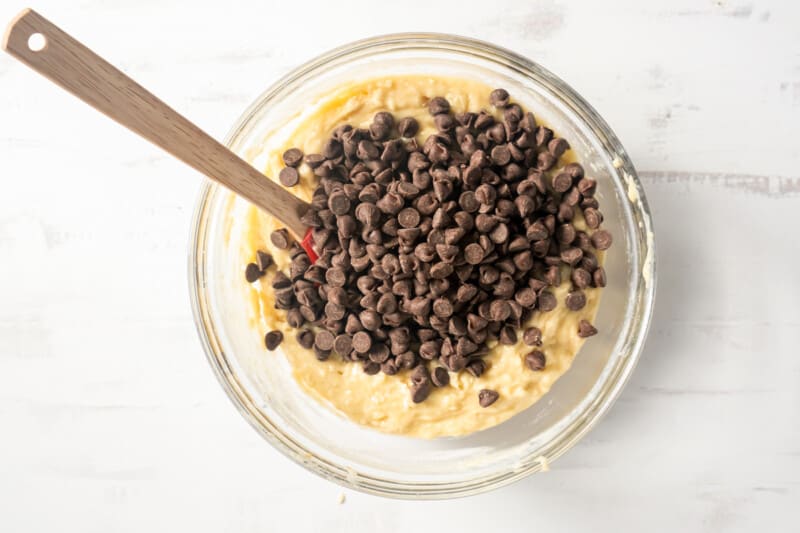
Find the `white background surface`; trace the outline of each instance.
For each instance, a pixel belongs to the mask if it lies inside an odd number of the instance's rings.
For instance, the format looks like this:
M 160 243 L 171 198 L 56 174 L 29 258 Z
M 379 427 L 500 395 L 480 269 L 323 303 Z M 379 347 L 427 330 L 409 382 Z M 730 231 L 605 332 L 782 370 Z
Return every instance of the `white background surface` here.
M 451 32 L 489 40 L 533 58 L 569 82 L 594 105 L 618 133 L 640 171 L 655 218 L 660 282 L 653 325 L 640 365 L 614 409 L 594 431 L 546 473 L 483 496 L 447 502 L 395 502 L 347 491 L 346 504 L 337 503 L 342 489 L 308 473 L 273 450 L 237 414 L 205 363 L 190 315 L 186 277 L 187 238 L 199 179 L 194 173 L 4 55 L 0 61 L 0 531 L 185 531 L 208 532 L 453 530 L 458 531 L 798 531 L 800 527 L 800 155 L 800 13 L 797 2 L 696 1 L 626 2 L 569 1 L 493 2 L 334 2 L 44 1 L 34 6 L 220 139 L 245 106 L 283 73 L 330 47 L 378 33 L 419 30 Z M 25 5 L 2 0 L 0 14 L 3 23 Z

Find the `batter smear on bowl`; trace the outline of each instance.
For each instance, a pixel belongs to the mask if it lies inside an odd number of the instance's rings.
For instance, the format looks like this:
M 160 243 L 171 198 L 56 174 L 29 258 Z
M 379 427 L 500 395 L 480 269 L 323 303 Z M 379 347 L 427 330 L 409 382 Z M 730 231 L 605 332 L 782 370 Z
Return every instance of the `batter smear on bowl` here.
M 268 351 L 281 347 L 301 388 L 350 419 L 385 432 L 424 437 L 463 435 L 498 424 L 535 403 L 569 367 L 584 339 L 598 333 L 592 324 L 606 278 L 602 253 L 612 245 L 612 235 L 601 228 L 603 218 L 595 193 L 597 184 L 571 156 L 569 144 L 514 101 L 507 92 L 467 80 L 408 76 L 357 83 L 325 99 L 295 130 L 281 150 L 269 155 L 266 173 L 312 204 L 304 219 L 313 229 L 314 249 L 320 257 L 314 264 L 283 227 L 254 207 L 247 216 L 242 265 L 256 325 L 262 329 Z

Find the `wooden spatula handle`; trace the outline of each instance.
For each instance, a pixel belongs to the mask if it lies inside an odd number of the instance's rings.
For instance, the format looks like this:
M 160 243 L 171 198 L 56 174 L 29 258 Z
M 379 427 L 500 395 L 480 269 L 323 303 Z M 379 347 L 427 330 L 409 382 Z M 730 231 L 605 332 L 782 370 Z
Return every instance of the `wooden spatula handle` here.
M 24 10 L 10 25 L 3 43 L 4 49 L 21 61 L 113 119 L 275 216 L 300 238 L 304 237 L 306 226 L 299 220 L 308 205 L 269 179 L 113 66 L 33 10 Z M 38 52 L 29 47 L 29 38 L 37 33 L 44 37 L 45 44 Z

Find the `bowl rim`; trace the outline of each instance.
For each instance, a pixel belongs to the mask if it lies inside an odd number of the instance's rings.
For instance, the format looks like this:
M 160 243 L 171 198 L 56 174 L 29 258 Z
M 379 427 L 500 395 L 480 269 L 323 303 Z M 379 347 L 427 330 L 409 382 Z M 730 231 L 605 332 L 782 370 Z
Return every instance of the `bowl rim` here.
M 640 255 L 641 278 L 638 282 L 635 323 L 631 330 L 629 355 L 615 365 L 605 382 L 609 384 L 557 438 L 547 443 L 546 454 L 535 459 L 490 476 L 464 481 L 424 482 L 404 482 L 358 473 L 312 454 L 283 432 L 256 407 L 256 403 L 240 384 L 220 345 L 205 293 L 205 244 L 211 197 L 220 187 L 207 180 L 201 185 L 193 215 L 189 243 L 188 266 L 189 293 L 195 326 L 208 361 L 225 392 L 241 415 L 275 448 L 291 460 L 318 475 L 348 488 L 372 494 L 403 499 L 441 499 L 473 495 L 510 484 L 538 471 L 570 449 L 598 423 L 615 402 L 631 375 L 641 354 L 652 317 L 657 281 L 655 245 L 652 218 L 643 188 L 633 165 L 616 135 L 593 107 L 565 82 L 535 62 L 509 50 L 484 41 L 451 34 L 431 33 L 394 33 L 363 39 L 339 46 L 314 58 L 285 74 L 266 89 L 243 111 L 225 137 L 224 144 L 230 148 L 254 115 L 282 91 L 330 62 L 378 48 L 384 51 L 413 50 L 433 50 L 466 53 L 516 70 L 559 94 L 561 102 L 579 116 L 608 151 L 616 155 L 615 166 L 622 172 L 632 206 Z M 620 181 L 619 176 L 612 173 L 612 180 Z

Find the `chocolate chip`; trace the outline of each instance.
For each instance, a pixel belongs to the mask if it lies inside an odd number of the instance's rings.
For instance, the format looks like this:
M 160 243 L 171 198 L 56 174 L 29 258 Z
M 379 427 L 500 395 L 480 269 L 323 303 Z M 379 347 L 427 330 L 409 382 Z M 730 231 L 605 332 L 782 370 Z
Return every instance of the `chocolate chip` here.
M 345 321 L 345 332 L 351 335 L 363 330 L 363 327 L 358 318 L 356 314 L 349 314 Z
M 517 340 L 517 336 L 516 329 L 511 326 L 505 326 L 500 330 L 499 340 L 500 344 L 508 345 L 512 345 L 516 344 Z
M 569 143 L 565 139 L 561 138 L 555 138 L 550 140 L 548 144 L 548 150 L 554 157 L 559 158 L 569 147 Z
M 442 113 L 448 113 L 450 109 L 450 103 L 445 98 L 437 96 L 431 99 L 428 103 L 428 110 L 431 115 L 436 115 Z
M 323 146 L 322 154 L 325 158 L 330 159 L 335 159 L 342 154 L 342 145 L 340 141 L 334 138 L 330 138 Z
M 481 376 L 486 370 L 486 365 L 485 361 L 479 358 L 476 358 L 466 362 L 465 366 L 468 372 L 473 376 L 477 378 Z
M 379 148 L 375 143 L 370 140 L 365 139 L 358 142 L 356 152 L 358 158 L 365 161 L 378 159 L 380 154 Z
M 441 243 L 442 244 L 436 244 L 435 247 L 436 252 L 442 261 L 450 263 L 454 260 L 459 251 L 458 247 L 454 245 Z
M 532 309 L 536 305 L 537 299 L 536 291 L 529 287 L 525 287 L 517 291 L 514 297 L 516 302 L 524 308 L 527 309 Z
M 466 230 L 460 227 L 445 229 L 445 243 L 449 245 L 454 245 L 458 243 L 466 234 Z
M 536 221 L 526 229 L 526 238 L 532 241 L 538 241 L 546 239 L 550 234 L 548 230 L 542 221 Z
M 362 363 L 362 369 L 366 375 L 375 375 L 379 373 L 381 369 L 381 365 L 375 361 L 369 360 L 364 360 Z
M 387 375 L 393 375 L 397 374 L 398 370 L 398 366 L 395 360 L 390 359 L 380 365 L 380 370 Z
M 430 380 L 427 380 L 418 384 L 412 384 L 410 388 L 411 392 L 412 400 L 415 403 L 420 403 L 426 400 L 430 394 L 432 389 L 432 385 Z
M 566 296 L 565 303 L 568 309 L 572 311 L 577 311 L 585 307 L 586 303 L 586 297 L 584 292 L 580 290 L 576 290 L 571 292 Z
M 352 346 L 355 351 L 362 354 L 368 353 L 372 345 L 372 340 L 368 332 L 362 331 L 357 331 L 352 337 Z
M 583 215 L 587 226 L 591 229 L 597 229 L 603 221 L 602 215 L 597 209 L 591 208 L 587 208 L 583 210 Z
M 571 278 L 572 282 L 575 287 L 579 289 L 584 289 L 588 287 L 592 282 L 592 275 L 588 271 L 583 268 L 576 268 L 572 271 Z
M 537 127 L 535 118 L 532 113 L 528 112 L 524 116 L 521 120 L 519 125 L 522 130 L 527 133 L 531 134 L 535 133 L 536 127 Z
M 305 212 L 300 218 L 301 222 L 307 226 L 314 228 L 318 228 L 323 226 L 323 223 L 316 210 L 312 207 Z
M 306 305 L 301 305 L 299 309 L 304 318 L 308 322 L 314 322 L 318 319 L 318 314 L 316 310 L 310 306 Z
M 458 355 L 464 357 L 469 355 L 475 352 L 478 348 L 477 344 L 476 344 L 467 337 L 460 337 L 456 343 L 455 352 Z
M 450 376 L 446 368 L 438 367 L 434 369 L 431 375 L 431 380 L 436 387 L 444 387 L 448 385 L 450 381 Z
M 502 144 L 494 147 L 491 152 L 491 157 L 494 164 L 501 166 L 508 164 L 511 160 L 511 153 L 508 146 Z
M 444 298 L 439 298 L 433 302 L 432 307 L 433 312 L 439 317 L 448 318 L 453 314 L 454 310 L 452 303 L 448 299 Z
M 516 104 L 512 104 L 507 106 L 503 111 L 503 116 L 506 123 L 511 123 L 518 124 L 521 120 L 523 116 L 523 112 L 521 107 Z
M 474 164 L 470 164 L 463 172 L 463 180 L 465 184 L 469 187 L 474 187 L 479 184 L 483 174 L 482 170 L 479 166 Z
M 420 213 L 415 209 L 410 207 L 401 210 L 397 216 L 398 223 L 405 228 L 414 228 L 418 226 L 420 221 Z
M 544 369 L 546 364 L 546 358 L 544 353 L 540 350 L 533 350 L 525 356 L 525 362 L 529 369 L 533 371 L 540 371 Z
M 479 268 L 479 280 L 482 285 L 487 286 L 492 285 L 497 282 L 500 277 L 500 272 L 497 268 L 488 265 L 484 265 Z
M 351 352 L 353 347 L 352 338 L 349 334 L 344 333 L 339 335 L 335 337 L 333 344 L 333 350 L 337 353 L 344 356 Z
M 543 312 L 547 312 L 551 311 L 556 308 L 557 304 L 556 298 L 551 291 L 541 291 L 538 296 L 538 306 L 539 310 Z
M 316 334 L 315 339 L 315 346 L 321 350 L 326 351 L 331 351 L 334 347 L 334 336 L 331 332 L 326 330 L 322 330 Z
M 380 328 L 382 321 L 379 314 L 375 310 L 371 309 L 366 309 L 359 313 L 359 319 L 365 329 L 369 331 L 374 332 Z
M 346 274 L 342 268 L 335 267 L 327 270 L 325 276 L 327 283 L 334 287 L 343 287 L 346 282 Z
M 542 346 L 542 333 L 540 329 L 536 327 L 530 327 L 525 330 L 523 334 L 523 341 L 526 345 L 531 346 Z
M 564 171 L 569 173 L 573 178 L 579 180 L 584 177 L 584 168 L 578 163 L 574 162 L 568 164 L 564 167 Z
M 572 185 L 572 178 L 569 174 L 565 172 L 561 172 L 553 178 L 553 188 L 556 192 L 563 193 L 570 189 Z
M 434 194 L 437 200 L 444 202 L 449 196 L 452 192 L 454 187 L 452 183 L 446 179 L 439 179 L 433 182 Z
M 430 277 L 437 279 L 443 279 L 447 277 L 452 274 L 454 270 L 452 264 L 448 263 L 442 261 L 433 265 L 430 270 Z
M 310 168 L 315 169 L 321 165 L 325 161 L 325 157 L 320 154 L 309 154 L 304 157 L 305 162 Z
M 553 134 L 553 131 L 543 126 L 536 127 L 535 135 L 536 143 L 537 147 L 543 147 L 547 145 L 552 138 Z
M 270 239 L 272 243 L 276 248 L 285 250 L 289 248 L 290 242 L 289 237 L 288 230 L 282 228 L 274 231 L 270 234 Z
M 380 296 L 376 305 L 376 311 L 381 314 L 388 314 L 393 313 L 397 311 L 397 300 L 394 294 L 388 292 Z
M 388 128 L 392 128 L 394 125 L 394 118 L 392 114 L 386 111 L 382 111 L 375 114 L 373 118 L 373 124 L 379 124 Z
M 245 269 L 245 278 L 248 283 L 252 283 L 259 279 L 263 274 L 263 270 L 255 263 L 249 263 Z
M 500 395 L 496 391 L 489 389 L 482 389 L 479 393 L 479 405 L 484 408 L 486 408 L 496 402 Z
M 586 338 L 597 334 L 598 332 L 596 328 L 589 322 L 584 319 L 579 322 L 578 329 L 578 336 L 582 338 Z
M 371 139 L 375 141 L 383 141 L 389 136 L 391 128 L 385 122 L 374 121 L 369 127 L 369 134 Z
M 578 180 L 577 188 L 581 195 L 588 198 L 593 196 L 596 192 L 597 184 L 596 180 L 589 178 L 583 178 Z M 575 177 L 579 178 L 583 175 L 583 171 L 581 167 L 580 176 Z
M 493 116 L 485 111 L 480 111 L 477 116 L 474 123 L 474 128 L 477 130 L 484 130 L 493 124 L 495 121 Z
M 436 256 L 436 252 L 434 246 L 428 243 L 420 243 L 415 247 L 414 252 L 415 257 L 424 263 L 428 263 L 432 261 Z
M 273 257 L 269 254 L 263 251 L 259 250 L 256 254 L 257 260 L 256 262 L 258 267 L 262 273 L 275 263 L 274 262 Z
M 323 350 L 314 345 L 313 350 L 317 359 L 320 361 L 325 361 L 329 358 L 331 354 L 331 350 Z
M 419 130 L 419 125 L 416 119 L 412 117 L 405 117 L 399 121 L 398 126 L 398 130 L 401 136 L 406 138 L 410 138 L 415 136 Z
M 437 128 L 440 132 L 448 132 L 452 130 L 455 126 L 455 122 L 452 116 L 444 113 L 440 113 L 434 117 L 434 123 Z M 431 158 L 432 162 L 435 158 Z
M 589 236 L 585 232 L 579 231 L 576 234 L 576 238 L 573 245 L 581 249 L 585 253 L 592 248 L 592 242 Z
M 459 286 L 456 293 L 456 301 L 459 303 L 464 303 L 468 302 L 474 298 L 478 293 L 478 288 L 473 285 L 468 284 L 464 284 Z
M 431 375 L 426 366 L 422 365 L 418 365 L 412 372 L 410 377 L 412 386 L 418 386 L 426 384 L 430 384 Z
M 291 166 L 287 166 L 279 172 L 279 180 L 281 184 L 287 187 L 292 187 L 298 184 L 299 180 L 299 175 L 297 170 Z
M 492 321 L 505 321 L 510 315 L 511 309 L 507 301 L 503 300 L 493 300 L 490 305 L 489 311 Z
M 505 89 L 499 88 L 492 91 L 489 96 L 491 104 L 496 107 L 501 108 L 506 107 L 509 103 L 509 93 Z
M 299 328 L 306 322 L 299 309 L 300 308 L 294 308 L 287 311 L 287 322 L 290 326 L 294 328 Z
M 417 360 L 415 355 L 412 351 L 407 351 L 396 356 L 395 360 L 399 368 L 405 369 L 409 369 L 413 368 L 416 364 Z
M 577 188 L 573 186 L 562 197 L 562 203 L 568 206 L 574 210 L 580 202 L 582 198 L 580 193 Z
M 583 256 L 583 252 L 580 248 L 576 247 L 570 247 L 563 250 L 560 255 L 560 260 L 569 265 L 574 267 L 581 260 Z
M 267 350 L 272 351 L 276 349 L 280 345 L 283 340 L 283 333 L 278 330 L 274 330 L 269 332 L 265 335 L 265 343 Z
M 463 336 L 467 334 L 467 323 L 465 318 L 461 316 L 454 316 L 449 319 L 448 325 L 448 333 L 454 336 Z
M 310 349 L 314 346 L 315 337 L 313 332 L 307 329 L 303 329 L 298 332 L 296 337 L 299 345 L 306 349 Z
M 605 250 L 611 247 L 612 241 L 612 236 L 608 231 L 604 230 L 596 230 L 591 236 L 591 241 L 594 247 L 598 250 Z
M 533 266 L 534 262 L 533 257 L 530 251 L 526 250 L 517 254 L 513 256 L 513 262 L 516 268 L 521 271 L 529 271 Z
M 381 343 L 374 343 L 370 350 L 368 356 L 370 360 L 376 363 L 381 364 L 385 362 L 389 359 L 390 355 L 390 350 L 385 344 Z
M 508 241 L 509 232 L 508 227 L 505 223 L 501 222 L 489 233 L 489 238 L 493 240 L 491 241 L 497 244 L 502 244 Z
M 457 121 L 460 125 L 471 129 L 474 125 L 477 114 L 472 112 L 464 112 L 462 113 L 458 113 L 455 117 Z
M 404 201 L 400 195 L 393 193 L 389 193 L 377 201 L 376 206 L 384 213 L 390 215 L 397 215 L 399 211 L 403 208 Z
M 351 204 L 350 200 L 342 189 L 334 192 L 329 196 L 328 203 L 328 207 L 334 215 L 343 215 L 348 213 Z
M 441 341 L 437 340 L 432 340 L 421 343 L 419 349 L 419 355 L 424 359 L 429 360 L 433 360 L 439 355 L 441 346 Z
M 556 157 L 548 152 L 542 152 L 538 154 L 537 159 L 536 168 L 542 170 L 547 170 L 551 169 L 554 165 L 556 161 Z
M 380 157 L 381 160 L 388 163 L 396 161 L 400 158 L 403 154 L 402 142 L 398 140 L 389 141 L 384 144 L 384 149 Z
M 495 207 L 495 212 L 497 216 L 507 219 L 511 219 L 516 213 L 516 208 L 514 202 L 504 198 L 501 198 L 497 200 Z M 501 194 L 505 194 L 501 191 L 503 191 L 505 186 L 500 186 Z
M 290 167 L 295 167 L 299 165 L 302 160 L 303 156 L 302 151 L 296 148 L 292 148 L 287 150 L 283 153 L 282 157 L 284 164 Z
M 478 214 L 475 219 L 475 227 L 479 232 L 484 233 L 488 233 L 492 231 L 498 224 L 498 219 L 493 216 L 484 213 Z
M 597 287 L 605 287 L 607 283 L 606 275 L 605 271 L 603 267 L 598 267 L 592 274 L 594 285 Z

